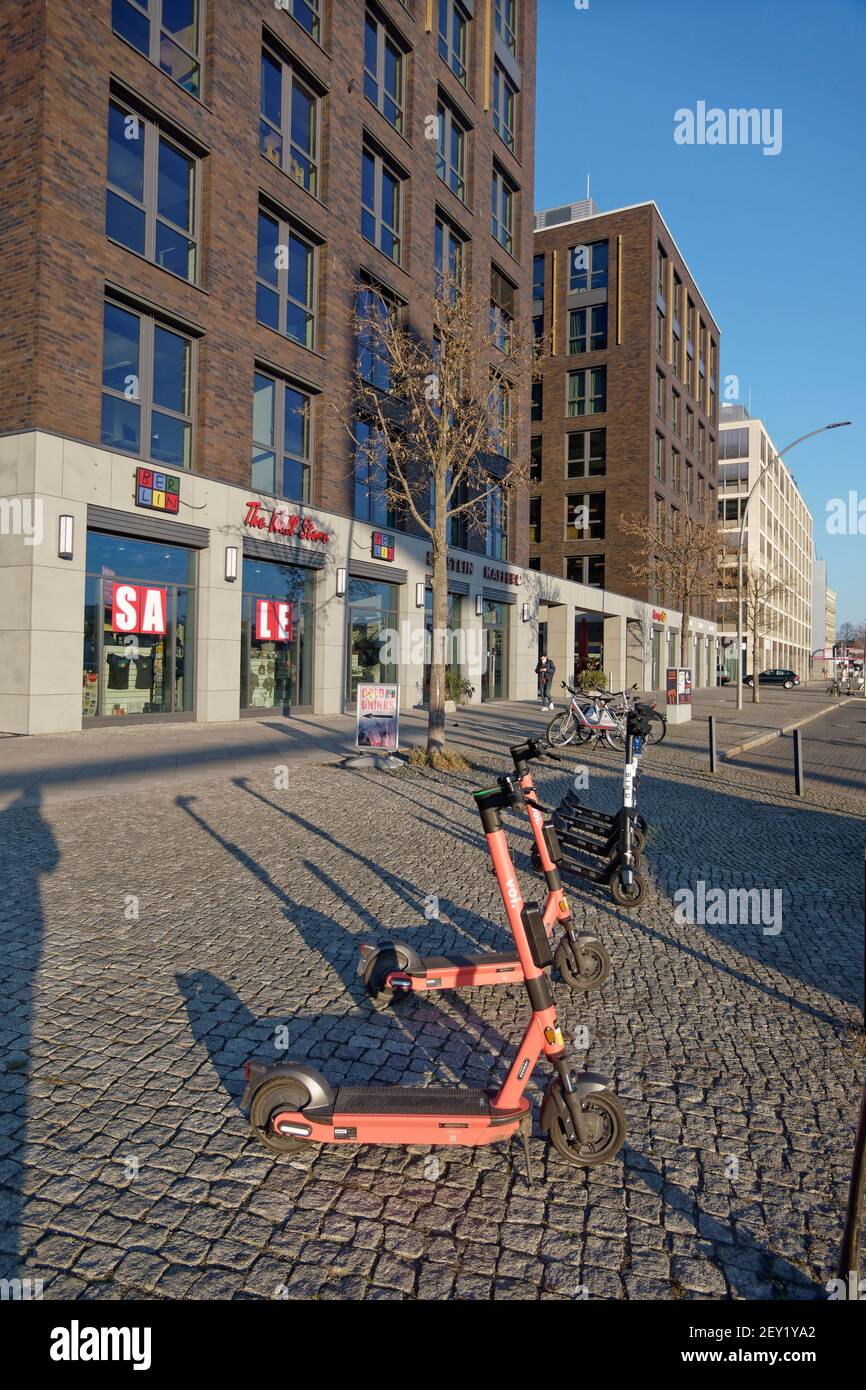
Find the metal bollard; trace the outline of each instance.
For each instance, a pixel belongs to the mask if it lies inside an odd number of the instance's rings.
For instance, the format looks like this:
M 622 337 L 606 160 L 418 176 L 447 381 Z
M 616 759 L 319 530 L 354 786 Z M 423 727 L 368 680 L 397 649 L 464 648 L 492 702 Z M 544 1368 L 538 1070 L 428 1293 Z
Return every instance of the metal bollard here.
M 804 795 L 804 769 L 800 729 L 794 729 L 793 734 L 794 764 L 795 791 L 798 796 Z
M 711 715 L 708 716 L 709 734 L 709 769 L 711 773 L 715 773 L 717 765 L 716 735 L 715 724 L 715 717 Z

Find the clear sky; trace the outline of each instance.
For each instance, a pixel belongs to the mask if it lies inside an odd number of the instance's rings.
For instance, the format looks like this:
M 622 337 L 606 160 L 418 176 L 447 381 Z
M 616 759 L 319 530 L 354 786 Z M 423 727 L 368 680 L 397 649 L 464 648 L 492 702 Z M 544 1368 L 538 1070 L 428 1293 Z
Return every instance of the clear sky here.
M 655 199 L 721 330 L 721 377 L 738 376 L 741 402 L 762 419 L 778 450 L 802 433 L 834 420 L 851 418 L 853 426 L 805 442 L 786 458 L 814 518 L 816 553 L 828 561 L 830 586 L 838 591 L 838 622 L 866 620 L 866 61 L 866 0 L 589 0 L 588 9 L 577 9 L 573 0 L 539 0 L 535 208 L 584 198 L 588 173 L 593 198 L 602 211 Z M 766 156 L 759 145 L 676 144 L 674 112 L 702 102 L 709 108 L 782 108 L 781 152 Z M 862 534 L 829 535 L 827 504 L 854 489 L 863 505 Z

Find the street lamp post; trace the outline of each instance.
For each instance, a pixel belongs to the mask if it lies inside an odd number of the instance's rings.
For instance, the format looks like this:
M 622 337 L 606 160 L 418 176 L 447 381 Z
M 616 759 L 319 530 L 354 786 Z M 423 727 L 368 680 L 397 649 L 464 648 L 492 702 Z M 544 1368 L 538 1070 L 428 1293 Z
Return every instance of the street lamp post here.
M 785 454 L 799 444 L 812 437 L 825 431 L 850 425 L 851 421 L 842 421 L 829 424 L 804 434 L 791 442 L 767 461 L 749 492 L 744 506 L 740 523 L 738 543 L 737 606 L 737 709 L 742 710 L 742 680 L 743 648 L 742 597 L 743 573 L 743 544 L 746 518 L 749 505 L 754 494 L 769 469 Z M 753 679 L 758 679 L 758 672 L 753 670 Z M 755 664 L 755 653 L 753 652 L 753 668 Z

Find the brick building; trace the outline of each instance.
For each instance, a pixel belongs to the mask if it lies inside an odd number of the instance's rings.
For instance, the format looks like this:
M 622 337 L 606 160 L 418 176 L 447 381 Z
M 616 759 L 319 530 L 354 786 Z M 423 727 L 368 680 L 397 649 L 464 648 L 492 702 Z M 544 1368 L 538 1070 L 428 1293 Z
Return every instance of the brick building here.
M 532 311 L 543 354 L 532 400 L 531 425 L 530 569 L 621 594 L 652 606 L 652 623 L 630 622 L 627 648 L 630 677 L 650 665 L 652 688 L 661 687 L 664 666 L 679 664 L 679 616 L 670 611 L 674 598 L 631 572 L 636 541 L 623 531 L 621 519 L 650 516 L 662 522 L 679 509 L 702 505 L 715 510 L 717 481 L 719 329 L 657 207 L 652 202 L 603 213 L 590 200 L 536 213 Z M 693 614 L 691 660 L 695 685 L 715 684 L 714 609 L 708 604 Z M 597 615 L 577 613 L 576 649 L 592 657 L 601 651 L 605 633 Z
M 425 544 L 410 532 L 396 535 L 376 478 L 356 475 L 351 438 L 340 416 L 358 350 L 351 323 L 356 287 L 428 333 L 435 268 L 462 259 L 481 310 L 492 300 L 528 315 L 531 302 L 535 0 L 149 0 L 23 0 L 0 14 L 2 133 L 0 150 L 0 491 L 2 495 L 0 728 L 20 732 L 78 728 L 87 720 L 152 717 L 225 719 L 269 709 L 338 710 L 351 703 L 358 679 L 399 680 L 406 706 L 423 697 L 423 662 L 378 660 L 376 634 L 385 627 L 424 623 Z M 486 534 L 455 549 L 452 622 L 475 631 L 488 659 L 475 698 L 532 692 L 533 638 L 517 622 L 515 590 L 528 555 L 528 498 L 523 495 L 504 524 L 493 508 Z M 513 451 L 528 452 L 528 383 L 517 381 L 512 396 Z M 259 618 L 263 601 L 291 605 L 290 636 L 274 643 Z M 118 612 L 131 589 L 155 608 L 148 623 Z

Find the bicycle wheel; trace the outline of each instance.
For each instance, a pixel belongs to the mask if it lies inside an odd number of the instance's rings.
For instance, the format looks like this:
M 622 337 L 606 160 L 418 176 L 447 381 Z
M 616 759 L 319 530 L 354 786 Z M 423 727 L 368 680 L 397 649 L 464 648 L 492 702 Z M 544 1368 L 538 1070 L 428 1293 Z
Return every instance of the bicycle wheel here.
M 647 744 L 658 744 L 665 738 L 667 730 L 667 722 L 665 716 L 657 711 L 653 711 L 649 716 L 650 726 L 650 730 L 646 737 Z
M 570 743 L 574 736 L 576 727 L 575 721 L 569 709 L 565 710 L 553 718 L 547 727 L 546 734 L 547 742 L 554 747 L 561 747 Z

